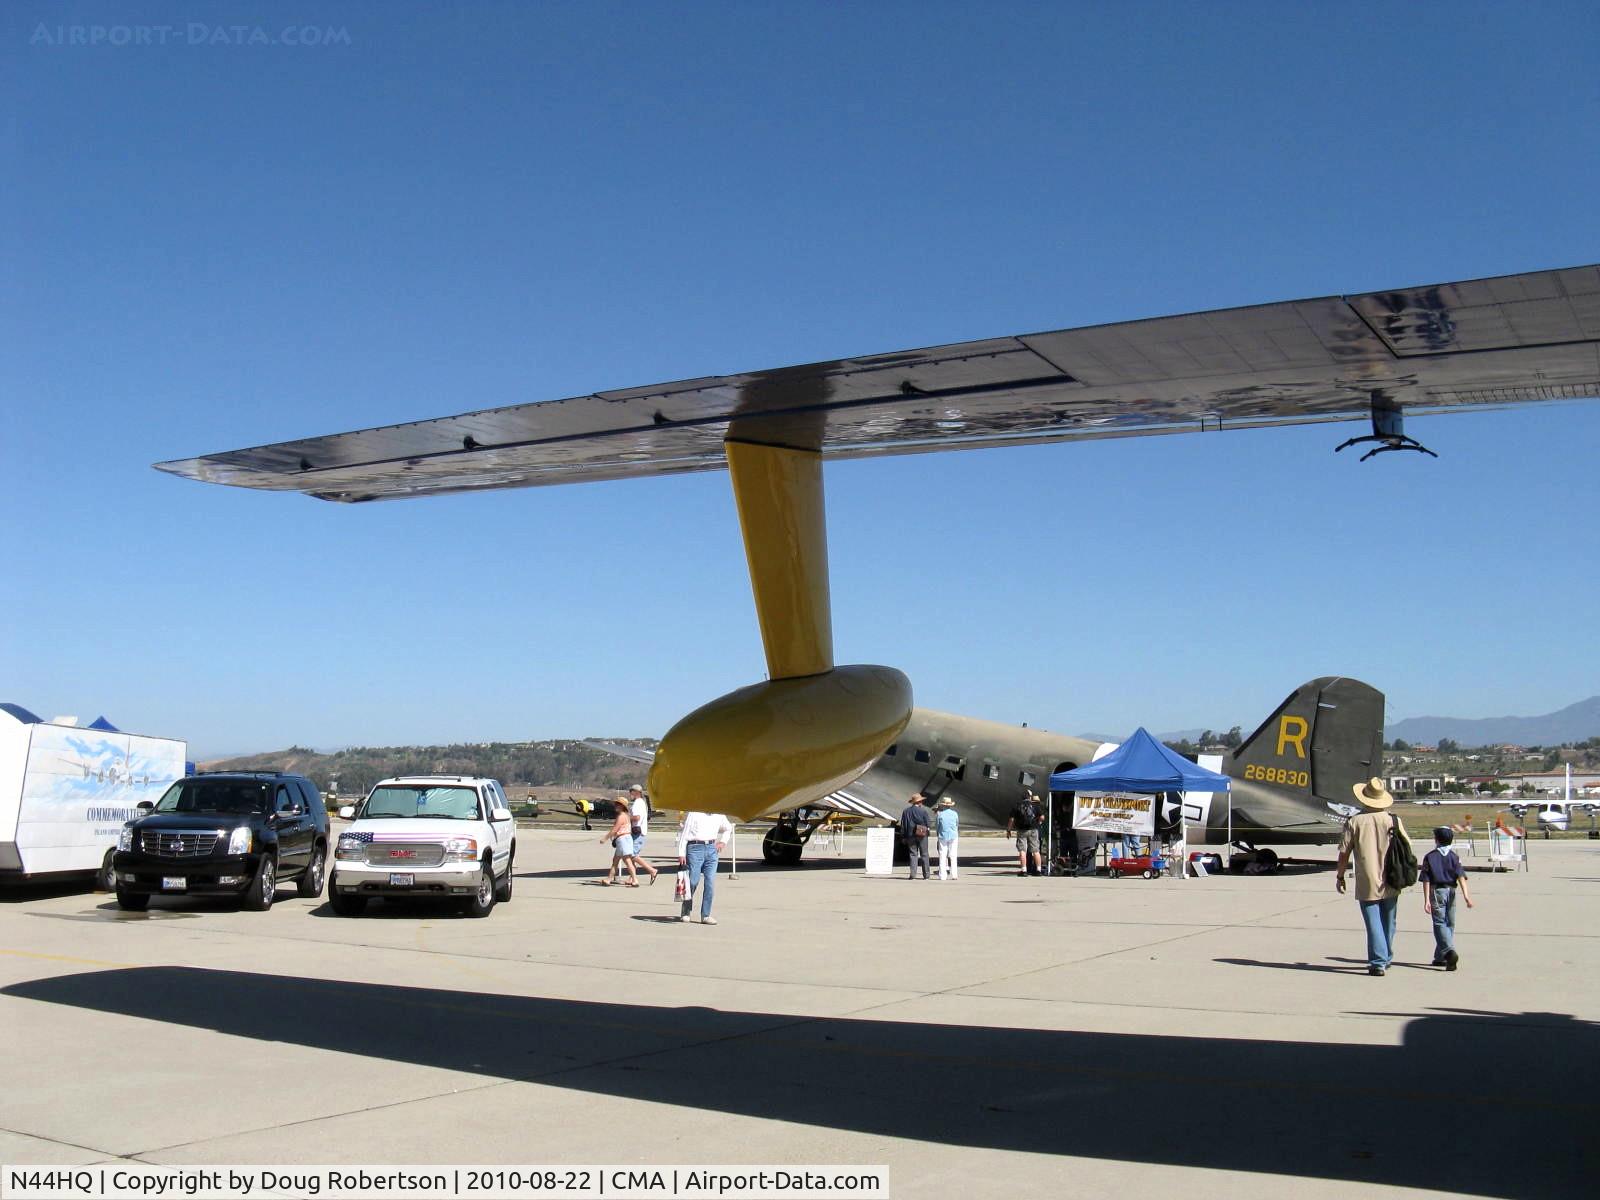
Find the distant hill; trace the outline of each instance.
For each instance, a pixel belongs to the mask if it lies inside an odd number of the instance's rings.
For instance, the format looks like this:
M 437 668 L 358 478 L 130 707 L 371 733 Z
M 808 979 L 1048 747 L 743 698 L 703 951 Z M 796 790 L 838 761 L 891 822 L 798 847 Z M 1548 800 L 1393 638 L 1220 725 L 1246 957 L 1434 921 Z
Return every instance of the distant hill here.
M 1385 727 L 1385 740 L 1402 739 L 1410 743 L 1435 744 L 1448 737 L 1464 747 L 1504 744 L 1550 746 L 1583 741 L 1600 735 L 1600 694 L 1551 713 L 1530 717 L 1506 717 L 1473 719 L 1423 716 L 1406 719 Z
M 530 743 L 496 743 L 374 748 L 348 747 L 328 754 L 303 747 L 202 762 L 204 770 L 273 770 L 304 774 L 326 793 L 335 778 L 342 794 L 364 793 L 380 779 L 401 775 L 452 774 L 483 776 L 500 780 L 508 789 L 572 787 L 620 790 L 644 778 L 646 767 L 569 739 Z M 654 747 L 653 740 L 607 739 Z

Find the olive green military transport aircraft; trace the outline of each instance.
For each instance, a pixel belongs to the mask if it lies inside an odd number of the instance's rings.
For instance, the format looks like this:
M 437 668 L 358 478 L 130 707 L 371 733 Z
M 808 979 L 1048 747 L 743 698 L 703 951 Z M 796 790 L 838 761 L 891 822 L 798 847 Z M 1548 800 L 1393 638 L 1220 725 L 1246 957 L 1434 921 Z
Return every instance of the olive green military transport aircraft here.
M 1087 744 L 1065 738 L 1047 743 L 997 725 L 977 738 L 969 721 L 913 710 L 910 680 L 890 666 L 834 664 L 822 480 L 822 460 L 969 448 L 1353 420 L 1370 421 L 1371 431 L 1335 447 L 1368 446 L 1361 459 L 1403 451 L 1431 453 L 1405 431 L 1405 416 L 1600 397 L 1600 266 L 1590 265 L 1485 279 L 1297 301 L 986 340 L 589 394 L 161 463 L 159 469 L 203 481 L 282 491 L 347 502 L 729 469 L 768 666 L 765 679 L 703 705 L 668 730 L 650 768 L 651 796 L 663 808 L 720 811 L 743 820 L 797 810 L 852 791 L 886 762 L 904 772 L 897 794 L 874 791 L 873 808 L 895 812 L 908 785 L 933 786 L 949 759 L 974 804 L 994 818 L 1026 769 L 1038 780 L 1062 763 L 1083 762 Z M 1301 690 L 1235 757 L 1234 831 L 1283 842 L 1295 831 L 1326 837 L 1327 807 L 1376 755 L 1363 739 L 1381 726 L 1382 697 L 1354 681 L 1322 680 Z M 1373 710 L 1345 726 L 1351 700 Z
M 1190 845 L 1235 845 L 1245 852 L 1238 861 L 1273 865 L 1277 856 L 1267 846 L 1326 844 L 1339 840 L 1345 817 L 1356 811 L 1352 787 L 1371 778 L 1380 768 L 1385 707 L 1383 693 L 1356 679 L 1329 676 L 1309 681 L 1290 694 L 1217 768 L 1235 780 L 1230 794 L 1170 794 L 1157 815 L 1159 833 L 1175 828 L 1181 816 Z M 1001 828 L 1024 793 L 1047 794 L 1051 774 L 1089 764 L 1108 743 L 917 707 L 897 741 L 857 780 L 803 809 L 781 814 L 762 841 L 767 862 L 789 865 L 800 861 L 803 846 L 833 811 L 873 820 L 892 821 L 914 791 L 923 794 L 931 806 L 947 796 L 955 802 L 963 830 Z M 591 741 L 588 745 L 644 764 L 653 761 L 651 751 L 625 744 Z M 1048 792 L 1060 832 L 1070 823 L 1072 793 Z

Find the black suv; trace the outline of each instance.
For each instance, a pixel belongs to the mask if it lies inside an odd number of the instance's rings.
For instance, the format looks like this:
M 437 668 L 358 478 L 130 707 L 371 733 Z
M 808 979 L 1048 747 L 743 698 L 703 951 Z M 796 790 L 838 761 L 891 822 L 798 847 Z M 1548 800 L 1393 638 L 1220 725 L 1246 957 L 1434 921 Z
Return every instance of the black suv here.
M 176 781 L 153 806 L 146 800 L 139 807 L 151 810 L 123 827 L 112 863 L 115 896 L 121 908 L 142 912 L 153 895 L 240 895 L 245 909 L 261 911 L 271 907 L 279 881 L 298 878 L 298 895 L 312 899 L 321 895 L 327 863 L 329 825 L 325 806 L 315 786 L 305 777 L 276 773 L 229 773 L 193 775 Z

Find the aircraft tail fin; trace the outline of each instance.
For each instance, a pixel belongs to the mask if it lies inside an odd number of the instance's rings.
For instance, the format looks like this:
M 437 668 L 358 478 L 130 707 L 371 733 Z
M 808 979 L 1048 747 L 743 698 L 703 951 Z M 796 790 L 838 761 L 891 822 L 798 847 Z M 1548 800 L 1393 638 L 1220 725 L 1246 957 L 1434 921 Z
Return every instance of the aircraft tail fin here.
M 1369 685 L 1351 678 L 1331 676 L 1318 678 L 1301 685 L 1240 745 L 1227 769 L 1232 776 L 1336 804 L 1354 807 L 1352 787 L 1381 772 L 1385 695 Z

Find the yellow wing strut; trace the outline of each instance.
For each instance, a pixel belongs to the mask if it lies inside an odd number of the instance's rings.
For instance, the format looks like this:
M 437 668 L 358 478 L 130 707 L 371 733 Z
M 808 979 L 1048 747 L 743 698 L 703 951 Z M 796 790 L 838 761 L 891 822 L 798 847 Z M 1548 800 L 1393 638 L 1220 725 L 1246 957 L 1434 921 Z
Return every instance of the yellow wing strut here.
M 725 445 L 770 679 L 738 690 L 700 707 L 677 723 L 661 741 L 649 775 L 652 800 L 659 808 L 719 812 L 744 820 L 814 802 L 855 780 L 898 736 L 911 716 L 910 680 L 893 668 L 865 665 L 834 667 L 821 457 L 813 451 L 731 440 Z

